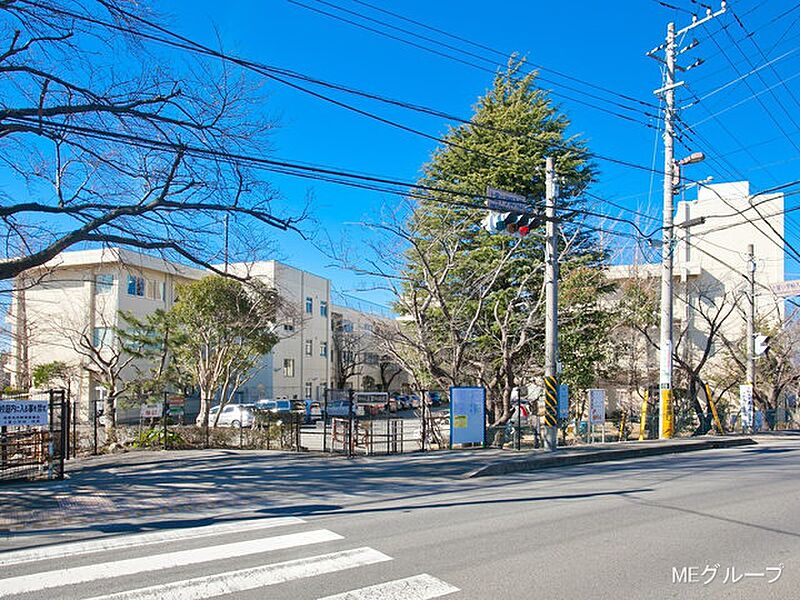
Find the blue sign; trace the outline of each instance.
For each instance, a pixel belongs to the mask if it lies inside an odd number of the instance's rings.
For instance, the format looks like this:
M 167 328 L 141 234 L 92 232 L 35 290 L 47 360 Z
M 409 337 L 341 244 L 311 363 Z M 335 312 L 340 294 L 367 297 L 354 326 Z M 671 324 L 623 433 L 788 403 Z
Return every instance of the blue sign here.
M 560 384 L 558 387 L 558 391 L 557 400 L 558 398 L 557 415 L 557 419 L 568 419 L 569 417 L 568 384 Z
M 450 387 L 450 394 L 450 440 L 451 444 L 483 444 L 485 432 L 485 403 L 486 393 L 483 387 Z

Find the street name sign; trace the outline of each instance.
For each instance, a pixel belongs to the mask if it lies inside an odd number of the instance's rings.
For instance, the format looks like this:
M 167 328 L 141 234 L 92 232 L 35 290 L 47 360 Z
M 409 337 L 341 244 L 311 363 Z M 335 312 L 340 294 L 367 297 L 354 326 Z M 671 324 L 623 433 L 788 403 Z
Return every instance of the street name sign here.
M 490 187 L 487 187 L 486 195 L 487 197 L 487 207 L 491 210 L 502 212 L 511 212 L 522 213 L 530 211 L 530 204 L 525 196 Z

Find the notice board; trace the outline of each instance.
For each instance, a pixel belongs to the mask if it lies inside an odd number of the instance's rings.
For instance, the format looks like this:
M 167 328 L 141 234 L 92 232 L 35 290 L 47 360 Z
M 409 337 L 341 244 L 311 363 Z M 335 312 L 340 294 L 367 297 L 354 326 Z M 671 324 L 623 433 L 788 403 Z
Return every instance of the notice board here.
M 450 387 L 450 394 L 451 416 L 450 423 L 450 435 L 451 445 L 458 444 L 483 444 L 485 428 L 485 403 L 486 393 L 483 387 Z

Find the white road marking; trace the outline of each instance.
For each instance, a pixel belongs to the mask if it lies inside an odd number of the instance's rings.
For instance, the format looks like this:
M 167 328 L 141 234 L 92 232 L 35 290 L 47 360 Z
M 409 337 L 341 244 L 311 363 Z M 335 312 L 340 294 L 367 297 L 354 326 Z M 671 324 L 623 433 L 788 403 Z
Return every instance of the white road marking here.
M 242 521 L 237 521 L 187 528 L 180 528 L 168 530 L 101 538 L 93 540 L 66 543 L 51 546 L 0 553 L 0 566 L 5 566 L 29 562 L 74 556 L 132 547 L 233 533 L 237 533 L 303 523 L 303 520 L 295 517 L 279 517 L 275 518 L 253 519 Z
M 20 576 L 0 580 L 0 595 L 12 595 L 98 580 L 189 565 L 214 561 L 342 539 L 343 537 L 329 530 L 315 530 L 306 532 L 233 543 L 122 560 Z
M 460 591 L 459 589 L 428 574 L 420 575 L 392 581 L 321 598 L 320 600 L 427 600 L 436 598 Z
M 255 589 L 291 581 L 392 560 L 389 556 L 368 547 L 361 548 L 305 558 L 197 578 L 91 598 L 90 600 L 162 600 L 166 598 L 173 600 L 198 600 Z

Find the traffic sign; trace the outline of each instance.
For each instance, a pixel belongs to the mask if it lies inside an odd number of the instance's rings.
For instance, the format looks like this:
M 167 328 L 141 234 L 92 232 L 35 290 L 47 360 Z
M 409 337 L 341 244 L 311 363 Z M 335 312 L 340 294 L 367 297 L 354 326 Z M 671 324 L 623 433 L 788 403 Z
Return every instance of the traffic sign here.
M 525 213 L 530 212 L 531 208 L 530 203 L 526 197 L 499 189 L 487 187 L 486 196 L 488 197 L 487 202 L 487 207 L 492 210 L 502 212 L 508 212 Z

